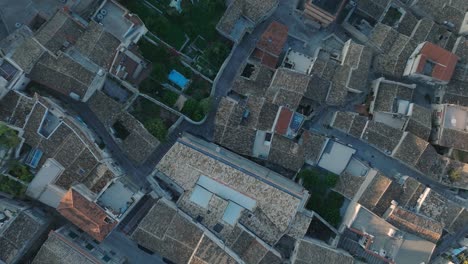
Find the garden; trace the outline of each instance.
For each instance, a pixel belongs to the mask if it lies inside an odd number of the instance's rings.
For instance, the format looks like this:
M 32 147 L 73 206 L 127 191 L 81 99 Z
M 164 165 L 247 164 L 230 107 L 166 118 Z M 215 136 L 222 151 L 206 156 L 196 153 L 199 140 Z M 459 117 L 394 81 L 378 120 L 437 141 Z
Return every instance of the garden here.
M 193 120 L 198 121 L 202 120 L 209 110 L 211 102 L 209 98 L 212 84 L 199 75 L 195 74 L 190 68 L 182 64 L 177 53 L 167 49 L 162 45 L 156 45 L 145 39 L 140 41 L 139 46 L 143 56 L 151 62 L 153 66 L 153 70 L 149 77 L 142 82 L 139 87 L 140 92 L 146 94 L 170 107 L 179 111 Z M 190 80 L 187 87 L 184 91 L 182 87 L 176 88 L 177 85 L 169 81 L 168 77 L 172 70 L 174 70 L 181 74 L 185 79 Z
M 135 100 L 132 106 L 130 113 L 143 124 L 148 131 L 159 140 L 163 143 L 165 141 L 169 128 L 176 122 L 179 117 L 176 115 L 160 107 L 154 103 L 144 98 L 140 97 Z
M 13 196 L 21 198 L 24 197 L 24 194 L 26 190 L 26 186 L 17 181 L 14 180 L 9 178 L 9 177 L 4 175 L 0 175 L 0 192 L 3 192 Z
M 12 161 L 12 162 L 9 167 L 9 174 L 14 177 L 24 182 L 28 183 L 32 181 L 34 177 L 27 166 L 17 161 Z
M 181 12 L 170 6 L 170 0 L 148 0 L 146 4 L 145 1 L 122 0 L 122 3 L 132 12 L 138 14 L 145 24 L 149 31 L 176 49 L 179 50 L 183 48 L 183 52 L 193 59 L 193 66 L 211 78 L 215 76 L 218 70 L 230 52 L 231 47 L 231 43 L 220 36 L 216 30 L 216 26 L 219 20 L 222 16 L 226 8 L 223 0 L 207 0 L 191 1 L 185 0 L 181 2 Z M 147 35 L 151 38 L 151 33 Z
M 307 209 L 315 211 L 317 213 L 329 223 L 337 228 L 341 221 L 340 208 L 343 206 L 344 200 L 343 196 L 331 190 L 337 184 L 339 176 L 325 170 L 317 168 L 311 168 L 309 169 L 305 169 L 298 173 L 296 180 L 302 179 L 302 185 L 310 192 L 310 197 L 306 205 Z
M 1 124 L 0 125 L 0 148 L 4 148 L 9 149 L 15 147 L 20 143 L 20 139 L 17 134 L 17 131 L 14 130 L 5 125 Z

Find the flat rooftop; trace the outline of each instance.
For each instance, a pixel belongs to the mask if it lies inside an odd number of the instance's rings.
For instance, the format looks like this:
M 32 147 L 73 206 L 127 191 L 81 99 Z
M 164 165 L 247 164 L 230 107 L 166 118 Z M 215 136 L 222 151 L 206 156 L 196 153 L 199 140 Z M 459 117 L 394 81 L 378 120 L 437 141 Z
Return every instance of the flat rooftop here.
M 125 34 L 129 30 L 132 25 L 132 23 L 127 19 L 123 16 L 126 14 L 126 10 L 122 9 L 122 8 L 111 1 L 107 1 L 103 7 L 98 13 L 106 12 L 106 15 L 104 15 L 102 20 L 98 20 L 97 16 L 95 19 L 103 25 L 105 29 L 113 35 L 120 40 L 122 40 Z M 104 9 L 106 11 L 100 11 Z
M 135 193 L 126 186 L 120 181 L 116 181 L 111 183 L 108 187 L 101 195 L 97 200 L 97 203 L 101 206 L 110 210 L 113 214 L 118 216 L 124 214 L 127 210 L 135 201 L 134 197 Z
M 393 258 L 398 263 L 428 263 L 433 251 L 435 244 L 411 234 L 399 230 L 395 227 L 381 218 L 375 215 L 369 211 L 361 207 L 351 227 L 355 229 L 360 230 L 374 236 L 372 245 L 368 249 L 379 252 L 383 249 L 389 257 Z
M 446 128 L 464 131 L 468 128 L 468 114 L 467 109 L 459 106 L 447 105 L 445 109 L 444 123 L 444 127 Z
M 0 3 L 0 40 L 3 32 L 6 28 L 7 33 L 10 34 L 16 29 L 16 23 L 24 24 L 28 25 L 33 19 L 39 13 L 46 18 L 50 18 L 54 14 L 57 9 L 65 5 L 62 1 L 54 0 L 2 0 Z
M 339 175 L 344 171 L 356 150 L 347 146 L 333 141 L 329 141 L 319 161 L 318 166 Z
M 313 58 L 307 55 L 297 52 L 293 50 L 290 50 L 287 54 L 285 62 L 286 66 L 287 67 L 300 72 L 303 73 L 307 73 L 309 69 L 310 69 L 313 62 Z

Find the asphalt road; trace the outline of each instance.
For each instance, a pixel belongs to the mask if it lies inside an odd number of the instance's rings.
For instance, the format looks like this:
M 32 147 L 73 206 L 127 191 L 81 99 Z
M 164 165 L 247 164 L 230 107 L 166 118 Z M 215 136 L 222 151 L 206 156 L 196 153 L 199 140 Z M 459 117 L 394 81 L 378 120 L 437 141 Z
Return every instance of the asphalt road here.
M 399 173 L 416 179 L 422 183 L 430 187 L 434 191 L 466 208 L 468 203 L 459 199 L 452 192 L 448 191 L 446 186 L 419 172 L 412 167 L 405 164 L 400 161 L 385 154 L 361 140 L 338 130 L 330 128 L 326 128 L 323 124 L 323 120 L 319 119 L 312 123 L 305 124 L 312 131 L 330 137 L 335 137 L 336 140 L 340 142 L 351 146 L 358 151 L 354 154 L 360 159 L 368 162 L 374 168 L 380 171 L 387 176 L 390 177 L 394 176 Z M 322 114 L 321 117 L 324 118 L 327 114 Z

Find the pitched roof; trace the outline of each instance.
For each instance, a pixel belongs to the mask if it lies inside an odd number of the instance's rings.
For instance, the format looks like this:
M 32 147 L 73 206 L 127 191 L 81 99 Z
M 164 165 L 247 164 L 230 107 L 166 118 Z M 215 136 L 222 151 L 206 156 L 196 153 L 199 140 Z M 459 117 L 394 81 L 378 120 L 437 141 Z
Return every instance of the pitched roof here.
M 92 20 L 86 29 L 84 33 L 78 40 L 75 46 L 80 52 L 83 55 L 104 69 L 109 70 L 117 51 L 117 47 L 120 45 L 120 41 L 109 33 L 105 31 L 103 27 L 97 23 Z
M 393 155 L 396 158 L 402 161 L 411 166 L 415 166 L 421 156 L 429 143 L 423 139 L 420 138 L 410 133 L 404 133 L 403 139 Z
M 287 138 L 280 135 L 275 135 L 272 140 L 270 152 L 268 158 L 268 160 L 281 166 L 287 169 L 294 171 L 299 171 L 304 164 L 305 159 L 304 152 L 304 148 L 297 143 Z
M 48 87 L 64 95 L 68 96 L 72 93 L 77 94 L 80 98 L 84 98 L 97 73 L 95 73 L 84 67 L 77 62 L 73 60 L 68 56 L 62 55 L 57 58 L 55 58 L 48 53 L 44 53 L 33 68 L 30 74 L 31 79 Z
M 438 241 L 442 235 L 443 227 L 441 223 L 429 218 L 410 211 L 402 208 L 398 206 L 392 211 L 386 220 L 391 224 L 400 229 L 417 235 L 434 243 Z
M 73 19 L 67 12 L 63 10 L 58 10 L 54 15 L 41 29 L 35 34 L 36 39 L 46 48 L 53 53 L 57 52 L 65 45 L 74 44 L 82 34 L 85 28 L 80 24 Z
M 429 42 L 425 42 L 422 47 L 421 51 L 418 53 L 422 56 L 416 70 L 419 73 L 423 73 L 425 66 L 428 61 L 434 62 L 434 64 L 431 75 L 434 78 L 444 81 L 450 81 L 451 78 L 454 72 L 458 57 L 454 54 L 434 44 Z
M 398 144 L 403 135 L 403 131 L 393 128 L 383 123 L 372 121 L 368 121 L 366 128 L 362 136 L 362 139 L 372 145 L 384 152 L 391 153 L 395 148 Z
M 78 227 L 86 232 L 98 241 L 103 241 L 104 239 L 112 230 L 117 224 L 117 222 L 109 217 L 101 207 L 89 200 L 79 192 L 73 188 L 71 188 L 62 199 L 57 209 L 58 212 Z
M 284 135 L 286 134 L 292 117 L 294 113 L 289 109 L 285 107 L 282 107 L 280 111 L 279 116 L 276 123 L 275 132 L 279 134 Z
M 331 263 L 350 264 L 354 263 L 354 258 L 346 252 L 336 249 L 334 249 L 323 243 L 318 241 L 308 240 L 302 239 L 299 240 L 297 250 L 294 255 L 295 263 L 308 264 Z
M 286 42 L 288 34 L 288 28 L 287 26 L 276 21 L 273 21 L 268 27 L 265 32 L 261 35 L 260 39 L 257 43 L 257 48 L 274 56 L 279 57 Z
M 316 163 L 320 157 L 320 155 L 327 141 L 327 137 L 317 134 L 313 133 L 309 131 L 305 130 L 302 134 L 300 144 L 302 144 L 304 149 L 305 160 L 311 162 Z
M 30 73 L 35 64 L 40 58 L 45 51 L 45 49 L 33 38 L 28 38 L 17 48 L 15 50 L 11 58 L 14 61 L 27 73 Z
M 88 264 L 92 264 L 99 263 L 99 260 L 94 257 L 90 254 L 87 254 L 84 250 L 80 250 L 69 241 L 60 234 L 52 231 L 49 235 L 47 239 L 41 247 L 34 259 L 32 263 L 34 264 L 51 263 L 71 263 Z
M 405 130 L 425 140 L 428 140 L 431 133 L 432 125 L 432 110 L 415 104 L 412 105 L 410 116 Z

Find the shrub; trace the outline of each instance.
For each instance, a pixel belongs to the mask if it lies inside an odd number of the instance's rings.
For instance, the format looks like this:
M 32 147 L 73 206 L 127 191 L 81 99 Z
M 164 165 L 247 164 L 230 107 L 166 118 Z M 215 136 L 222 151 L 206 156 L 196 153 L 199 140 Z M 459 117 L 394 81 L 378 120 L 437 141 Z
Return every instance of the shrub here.
M 17 146 L 20 142 L 20 140 L 18 136 L 16 131 L 3 124 L 0 124 L 0 147 L 9 148 L 7 149 L 12 148 Z
M 188 99 L 185 103 L 181 111 L 181 112 L 195 121 L 200 121 L 204 118 L 205 114 L 204 115 L 203 110 L 199 102 L 193 99 Z
M 18 162 L 14 162 L 10 165 L 9 172 L 10 174 L 15 177 L 25 182 L 31 182 L 34 177 L 32 173 L 30 172 L 28 167 Z
M 165 90 L 163 95 L 162 102 L 167 105 L 171 107 L 174 106 L 174 105 L 179 97 L 179 94 L 178 94 L 174 92 L 169 90 Z
M 460 180 L 461 178 L 461 171 L 456 169 L 451 169 L 448 174 L 449 174 L 449 178 L 451 182 L 455 182 Z
M 12 179 L 11 179 L 4 175 L 0 175 L 0 191 L 1 191 L 16 197 L 21 197 L 23 196 L 25 191 L 26 191 L 26 186 Z
M 166 138 L 168 132 L 166 126 L 162 120 L 158 118 L 154 118 L 145 122 L 144 126 L 148 131 L 150 133 L 155 137 L 161 141 L 164 141 Z

